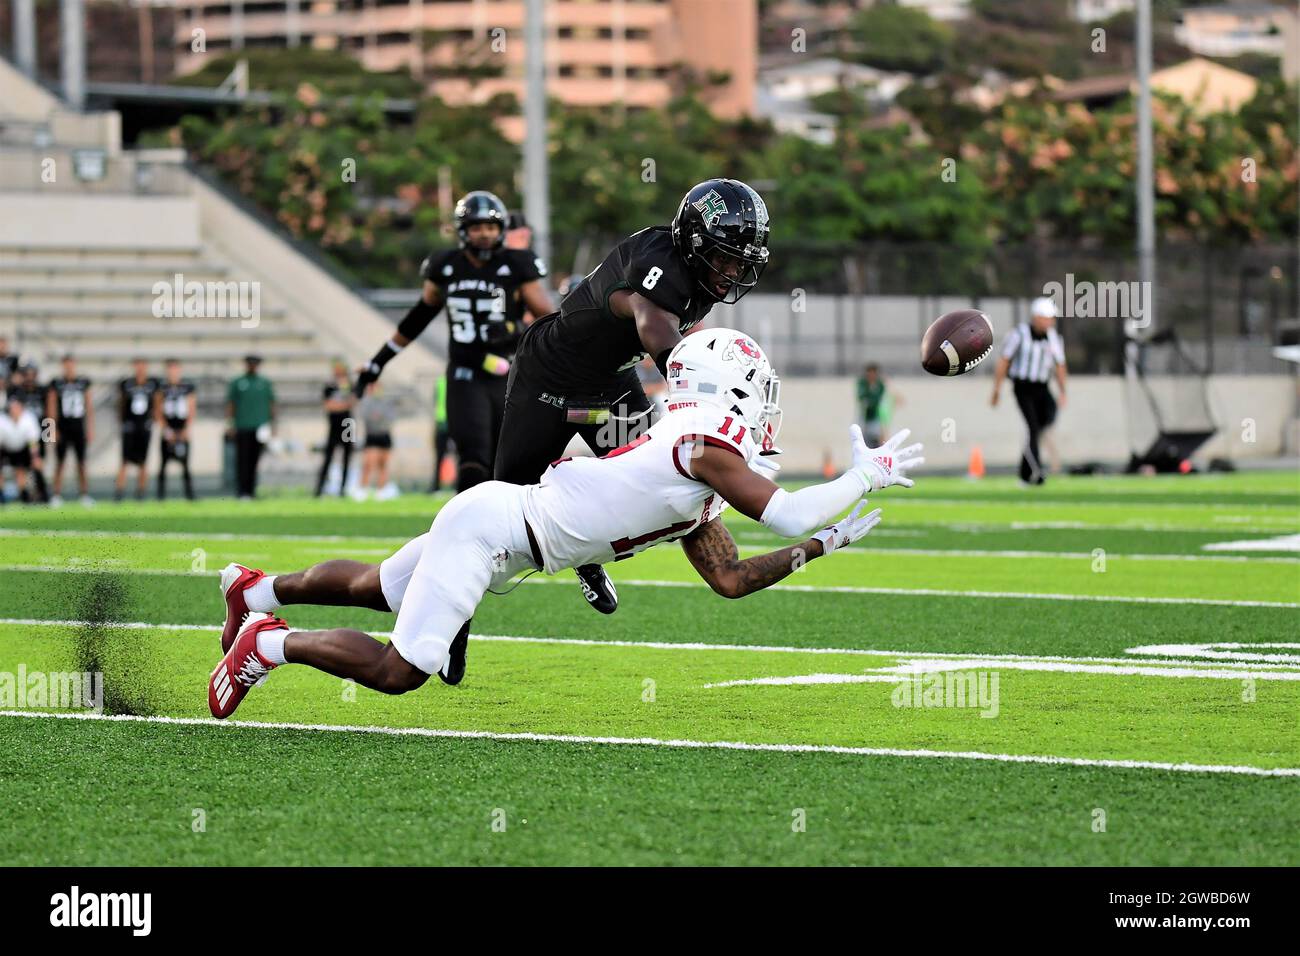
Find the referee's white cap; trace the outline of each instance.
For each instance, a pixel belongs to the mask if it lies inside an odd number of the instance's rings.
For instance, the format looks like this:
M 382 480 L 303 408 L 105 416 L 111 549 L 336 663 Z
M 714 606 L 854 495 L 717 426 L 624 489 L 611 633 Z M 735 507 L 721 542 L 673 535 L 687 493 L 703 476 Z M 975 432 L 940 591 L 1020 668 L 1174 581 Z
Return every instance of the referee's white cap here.
M 1040 316 L 1052 318 L 1056 317 L 1056 309 L 1054 301 L 1049 297 L 1044 296 L 1033 299 L 1030 308 L 1030 314 L 1033 316 Z

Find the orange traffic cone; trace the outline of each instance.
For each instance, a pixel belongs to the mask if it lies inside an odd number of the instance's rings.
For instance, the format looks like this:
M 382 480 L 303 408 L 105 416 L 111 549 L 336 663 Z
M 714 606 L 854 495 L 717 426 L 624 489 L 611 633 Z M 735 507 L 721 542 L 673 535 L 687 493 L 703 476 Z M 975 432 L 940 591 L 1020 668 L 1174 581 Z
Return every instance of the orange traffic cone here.
M 836 471 L 830 451 L 826 450 L 823 457 L 822 472 L 823 478 L 827 480 L 833 479 L 836 475 Z
M 968 468 L 968 478 L 973 479 L 978 479 L 983 477 L 985 473 L 985 466 L 981 447 L 977 445 L 971 451 Z
M 443 457 L 439 471 L 439 482 L 442 487 L 455 487 L 457 475 L 457 465 L 455 460 L 450 456 Z

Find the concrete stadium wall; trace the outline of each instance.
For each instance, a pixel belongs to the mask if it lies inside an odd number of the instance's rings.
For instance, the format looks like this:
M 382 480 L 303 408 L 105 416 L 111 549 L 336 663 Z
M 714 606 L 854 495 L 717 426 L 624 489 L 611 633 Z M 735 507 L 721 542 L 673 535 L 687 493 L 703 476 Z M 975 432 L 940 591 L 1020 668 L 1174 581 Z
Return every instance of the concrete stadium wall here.
M 198 207 L 192 198 L 181 196 L 160 196 L 9 193 L 0 192 L 0 246 L 32 250 L 48 249 L 141 250 L 196 249 L 200 243 Z
M 341 283 L 200 179 L 191 176 L 192 190 L 198 209 L 205 241 L 252 279 L 257 279 L 274 288 L 276 301 L 287 305 L 291 317 L 310 317 L 311 329 L 328 342 L 337 353 L 359 364 L 369 358 L 396 329 L 392 322 Z M 421 346 L 412 346 L 385 369 L 385 381 L 413 386 L 431 402 L 433 384 L 442 369 L 442 362 Z
M 989 407 L 992 377 L 984 375 L 946 379 L 927 377 L 890 377 L 889 386 L 903 399 L 894 411 L 891 429 L 910 428 L 914 439 L 926 443 L 927 468 L 964 468 L 975 445 L 981 447 L 987 466 L 1007 466 L 1017 463 L 1025 429 L 1007 382 L 998 408 Z M 1285 433 L 1297 414 L 1297 380 L 1290 375 L 1266 376 L 1216 376 L 1210 380 L 1210 396 L 1221 431 L 1202 450 L 1197 459 L 1220 456 L 1238 459 L 1263 459 L 1283 455 Z M 785 469 L 792 473 L 818 471 L 827 450 L 838 470 L 849 463 L 847 429 L 857 412 L 853 377 L 782 380 L 783 428 L 777 443 L 785 450 Z M 1056 440 L 1064 464 L 1092 461 L 1123 463 L 1129 456 L 1124 380 L 1119 376 L 1072 376 L 1067 403 L 1057 419 Z M 1254 419 L 1255 442 L 1243 441 L 1243 419 Z M 943 441 L 946 420 L 952 420 L 951 441 Z

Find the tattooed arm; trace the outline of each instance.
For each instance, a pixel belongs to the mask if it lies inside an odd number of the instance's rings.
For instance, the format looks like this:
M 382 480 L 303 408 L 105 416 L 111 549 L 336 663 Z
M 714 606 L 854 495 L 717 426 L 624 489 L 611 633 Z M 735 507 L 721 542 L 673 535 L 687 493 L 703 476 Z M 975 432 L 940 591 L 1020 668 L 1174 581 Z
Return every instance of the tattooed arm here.
M 720 519 L 714 518 L 681 539 L 684 552 L 702 578 L 719 594 L 728 598 L 740 598 L 778 582 L 809 561 L 823 555 L 823 545 L 817 538 L 811 538 L 799 544 L 743 560 L 739 559 L 737 544 Z

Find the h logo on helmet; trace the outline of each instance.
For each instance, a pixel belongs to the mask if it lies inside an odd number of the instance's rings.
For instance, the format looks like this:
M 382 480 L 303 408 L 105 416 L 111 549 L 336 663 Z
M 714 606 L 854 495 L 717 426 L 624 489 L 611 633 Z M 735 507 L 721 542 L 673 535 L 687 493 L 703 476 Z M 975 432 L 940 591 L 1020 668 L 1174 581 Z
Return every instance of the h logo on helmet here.
M 724 215 L 729 211 L 725 202 L 716 189 L 711 189 L 706 195 L 691 204 L 695 209 L 700 212 L 706 228 L 710 228 Z

